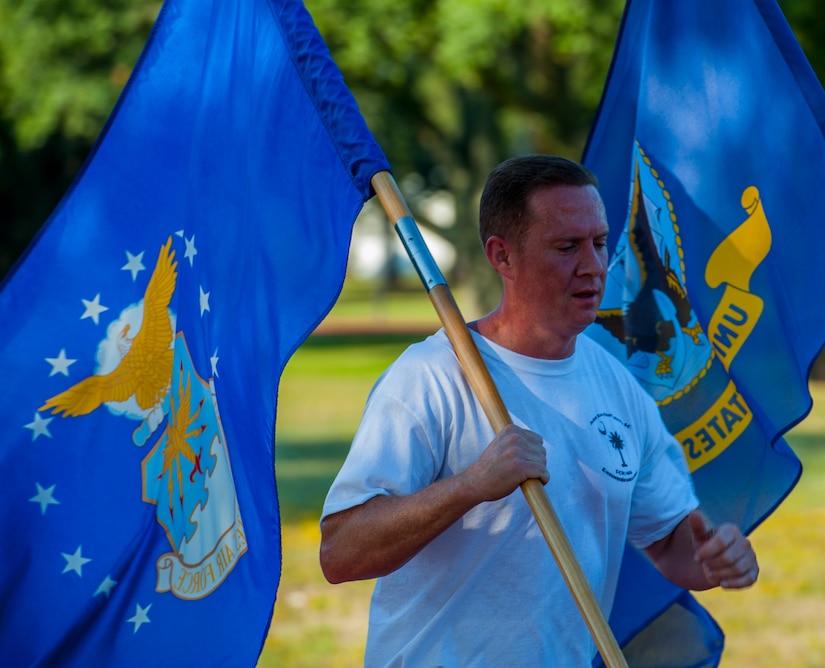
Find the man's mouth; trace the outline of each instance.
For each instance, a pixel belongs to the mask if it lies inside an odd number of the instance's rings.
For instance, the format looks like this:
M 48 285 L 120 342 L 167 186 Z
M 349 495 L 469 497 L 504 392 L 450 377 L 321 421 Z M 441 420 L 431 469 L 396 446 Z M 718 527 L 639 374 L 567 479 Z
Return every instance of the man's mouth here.
M 573 294 L 574 298 L 581 299 L 589 299 L 598 298 L 601 293 L 597 290 L 583 290 Z

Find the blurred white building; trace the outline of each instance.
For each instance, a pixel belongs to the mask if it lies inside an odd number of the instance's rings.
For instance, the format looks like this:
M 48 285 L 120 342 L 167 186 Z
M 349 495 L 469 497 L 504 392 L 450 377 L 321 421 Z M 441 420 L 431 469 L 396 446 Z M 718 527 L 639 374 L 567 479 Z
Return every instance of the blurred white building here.
M 348 274 L 361 279 L 376 279 L 383 276 L 387 262 L 391 260 L 399 275 L 414 274 L 414 270 L 407 254 L 386 214 L 377 198 L 373 198 L 366 205 L 355 223 L 349 257 Z M 433 193 L 417 195 L 416 204 L 425 214 L 429 222 L 441 228 L 448 228 L 455 223 L 455 209 L 452 196 L 448 191 L 437 191 Z M 440 235 L 419 225 L 422 236 L 435 261 L 444 274 L 448 273 L 455 264 L 456 254 L 454 247 Z

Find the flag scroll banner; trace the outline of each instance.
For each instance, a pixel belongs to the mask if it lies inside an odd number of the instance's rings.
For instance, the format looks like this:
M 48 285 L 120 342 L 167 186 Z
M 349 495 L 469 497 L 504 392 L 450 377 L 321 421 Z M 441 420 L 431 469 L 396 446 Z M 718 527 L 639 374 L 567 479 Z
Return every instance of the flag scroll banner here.
M 83 170 L 0 290 L 0 468 L 3 472 L 0 649 L 3 666 L 254 666 L 266 636 L 280 576 L 280 529 L 274 467 L 274 430 L 278 381 L 288 358 L 334 304 L 343 283 L 352 225 L 370 193 L 370 177 L 389 168 L 302 3 L 291 0 L 167 0 L 130 81 Z
M 656 400 L 668 426 L 682 444 L 703 508 L 713 523 L 732 521 L 748 532 L 761 522 L 791 490 L 801 473 L 801 464 L 780 436 L 809 412 L 808 373 L 825 340 L 825 310 L 820 307 L 825 270 L 817 240 L 823 223 L 822 194 L 825 190 L 825 94 L 774 0 L 672 0 L 629 0 L 601 105 L 583 160 L 598 176 L 611 227 L 609 267 L 606 292 L 597 321 L 587 332 L 621 359 Z M 631 666 L 717 666 L 723 645 L 723 632 L 690 595 L 666 583 L 642 557 L 628 549 L 611 624 Z

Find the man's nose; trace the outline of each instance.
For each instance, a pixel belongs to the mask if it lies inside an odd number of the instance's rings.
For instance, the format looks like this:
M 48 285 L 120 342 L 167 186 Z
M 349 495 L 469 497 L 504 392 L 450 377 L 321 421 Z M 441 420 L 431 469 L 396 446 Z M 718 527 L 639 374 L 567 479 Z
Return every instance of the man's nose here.
M 607 264 L 607 253 L 604 248 L 593 244 L 589 244 L 584 246 L 580 260 L 578 270 L 579 275 L 598 275 L 606 272 Z

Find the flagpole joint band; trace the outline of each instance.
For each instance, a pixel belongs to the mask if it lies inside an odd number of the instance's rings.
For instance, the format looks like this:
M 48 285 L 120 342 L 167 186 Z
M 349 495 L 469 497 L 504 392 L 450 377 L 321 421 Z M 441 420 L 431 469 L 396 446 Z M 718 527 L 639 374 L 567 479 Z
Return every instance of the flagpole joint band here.
M 412 217 L 406 216 L 401 218 L 396 222 L 395 227 L 402 244 L 406 250 L 424 286 L 428 292 L 438 285 L 446 285 L 446 281 L 428 249 L 417 225 Z

